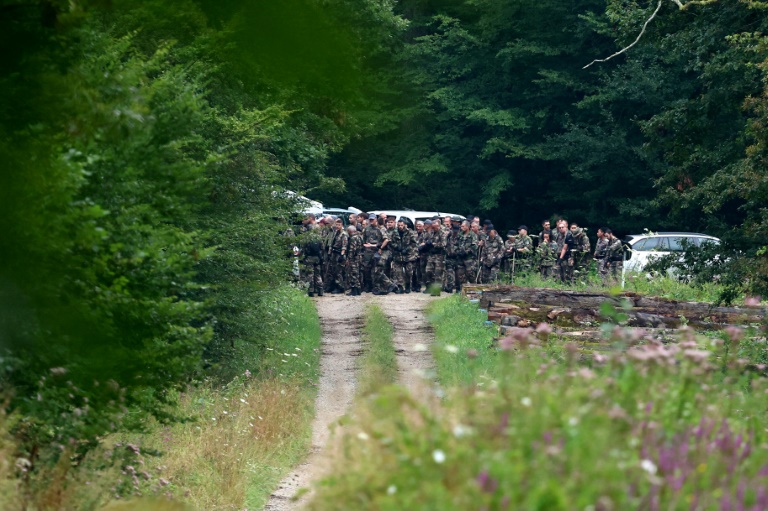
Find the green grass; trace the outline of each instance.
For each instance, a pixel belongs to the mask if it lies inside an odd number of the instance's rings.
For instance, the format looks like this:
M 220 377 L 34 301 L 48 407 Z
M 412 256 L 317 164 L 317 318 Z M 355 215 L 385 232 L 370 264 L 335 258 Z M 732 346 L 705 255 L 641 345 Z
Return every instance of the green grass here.
M 717 302 L 724 288 L 715 282 L 694 286 L 666 276 L 655 275 L 650 277 L 643 273 L 629 272 L 625 275 L 625 285 L 623 290 L 681 301 L 695 301 L 711 303 Z M 585 279 L 575 281 L 574 285 L 565 285 L 555 280 L 543 280 L 539 273 L 520 274 L 515 277 L 514 284 L 521 287 L 538 288 L 543 287 L 557 289 L 568 289 L 586 291 L 605 292 L 608 288 L 602 286 L 600 280 L 593 267 Z M 611 290 L 621 290 L 620 283 Z M 744 300 L 743 299 L 735 301 L 736 305 Z
M 395 383 L 397 379 L 397 367 L 395 350 L 392 342 L 393 336 L 393 329 L 386 316 L 379 306 L 371 305 L 367 308 L 362 335 L 365 348 L 364 354 L 359 358 L 359 375 L 357 389 L 359 395 L 366 396 L 378 392 L 382 387 Z
M 490 349 L 496 330 L 495 326 L 485 324 L 487 313 L 480 311 L 477 306 L 460 296 L 456 295 L 433 302 L 426 313 L 435 333 L 435 342 L 433 346 L 433 355 L 436 367 L 438 380 L 442 385 L 466 384 L 492 377 L 497 364 L 498 352 Z
M 758 366 L 745 366 L 743 348 L 754 349 L 741 331 L 722 332 L 718 336 L 698 337 L 688 330 L 680 334 L 679 344 L 656 344 L 628 329 L 615 331 L 613 342 L 631 349 L 586 357 L 573 348 L 555 352 L 531 332 L 490 349 L 483 315 L 466 302 L 453 297 L 435 303 L 430 311 L 437 339 L 435 355 L 445 396 L 440 402 L 421 403 L 399 387 L 387 387 L 357 413 L 329 477 L 322 482 L 308 508 L 312 511 L 430 509 L 439 510 L 512 509 L 558 511 L 592 509 L 768 509 L 768 431 L 768 380 Z M 478 349 L 477 357 L 466 357 L 466 349 Z
M 170 412 L 186 420 L 170 424 L 147 423 L 145 433 L 118 433 L 102 439 L 100 448 L 90 453 L 77 469 L 51 474 L 41 474 L 50 490 L 43 487 L 39 496 L 41 502 L 49 493 L 56 493 L 59 504 L 52 507 L 31 503 L 29 510 L 58 509 L 93 510 L 120 494 L 123 499 L 139 496 L 166 496 L 185 503 L 195 510 L 237 510 L 262 508 L 279 481 L 309 453 L 311 445 L 311 428 L 319 369 L 321 328 L 313 303 L 298 290 L 288 287 L 275 290 L 270 302 L 272 321 L 259 335 L 267 344 L 260 346 L 244 344 L 237 347 L 241 355 L 237 376 L 223 387 L 216 378 L 191 386 L 186 392 L 170 397 L 179 403 Z M 134 481 L 127 469 L 128 465 L 146 473 Z M 137 504 L 137 509 L 149 508 L 150 504 Z

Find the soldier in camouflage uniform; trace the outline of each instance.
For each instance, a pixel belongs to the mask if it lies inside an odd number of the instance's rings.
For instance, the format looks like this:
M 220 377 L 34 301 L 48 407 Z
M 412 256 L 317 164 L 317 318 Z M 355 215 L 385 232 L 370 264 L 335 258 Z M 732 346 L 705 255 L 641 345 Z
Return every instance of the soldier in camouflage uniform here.
M 456 250 L 459 260 L 459 264 L 457 273 L 458 283 L 458 290 L 460 290 L 462 285 L 468 283 L 475 283 L 477 268 L 478 242 L 477 235 L 471 231 L 470 222 L 465 220 L 461 226 L 461 230 L 456 243 Z
M 558 252 L 558 247 L 556 242 L 551 239 L 551 231 L 545 230 L 542 235 L 542 237 L 536 250 L 538 264 L 542 279 L 547 280 L 554 278 L 555 276 L 554 268 L 557 260 Z
M 442 279 L 443 279 L 446 236 L 443 231 L 440 222 L 429 221 L 425 221 L 425 227 L 429 224 L 429 230 L 425 236 L 421 249 L 422 256 L 427 254 L 427 264 L 425 270 L 425 283 L 428 287 L 424 292 L 429 294 L 429 287 L 433 285 L 442 286 Z
M 380 262 L 383 266 L 383 270 L 385 274 L 391 281 L 395 281 L 395 276 L 392 269 L 393 255 L 391 242 L 382 247 L 382 259 Z M 386 226 L 386 235 L 391 240 L 396 230 L 395 226 L 396 226 L 395 218 L 390 216 L 391 217 L 387 217 Z
M 346 274 L 346 282 L 348 291 L 350 296 L 357 296 L 361 295 L 362 278 L 361 267 L 362 266 L 363 246 L 362 235 L 353 224 L 347 227 L 348 239 L 347 253 Z
M 445 256 L 445 269 L 443 279 L 443 290 L 449 293 L 453 292 L 454 290 L 458 291 L 457 276 L 459 261 L 457 253 L 457 247 L 458 235 L 460 230 L 457 225 L 451 229 L 446 239 Z
M 534 253 L 532 238 L 528 235 L 527 226 L 522 224 L 518 229 L 518 234 L 515 239 L 513 248 L 516 261 L 516 273 L 523 273 L 531 271 Z
M 377 260 L 374 256 L 379 253 L 379 249 L 384 240 L 384 236 L 378 227 L 376 215 L 371 214 L 368 218 L 369 224 L 364 230 L 362 236 L 363 240 L 363 279 L 365 292 L 372 292 L 374 288 L 374 277 Z
M 624 256 L 624 249 L 621 240 L 614 236 L 611 229 L 606 229 L 605 233 L 608 240 L 608 245 L 606 259 L 606 265 L 610 274 L 610 280 L 612 285 L 616 285 L 620 283 L 622 275 Z
M 606 264 L 607 262 L 607 251 L 609 242 L 607 237 L 603 228 L 599 228 L 597 232 L 597 239 L 594 257 L 597 263 L 597 269 L 602 285 L 606 287 L 608 273 Z
M 334 294 L 344 294 L 345 286 L 346 253 L 348 242 L 348 236 L 344 228 L 343 220 L 339 218 L 334 223 L 334 234 L 330 248 L 330 277 L 331 281 L 330 291 Z
M 570 229 L 575 243 L 573 251 L 574 263 L 574 274 L 575 278 L 585 279 L 589 266 L 589 257 L 591 253 L 591 243 L 584 229 L 580 227 L 575 223 L 571 223 Z
M 313 222 L 304 224 L 303 242 L 301 251 L 302 255 L 302 265 L 304 269 L 301 273 L 304 273 L 308 282 L 308 295 L 311 297 L 315 295 L 323 296 L 324 292 L 322 276 L 324 255 L 320 228 Z
M 573 270 L 574 260 L 572 254 L 572 250 L 575 243 L 572 235 L 568 227 L 568 222 L 561 219 L 558 223 L 558 234 L 556 241 L 558 248 L 558 254 L 557 265 L 560 281 L 565 284 L 573 284 Z
M 379 229 L 382 235 L 383 240 L 378 251 L 378 257 L 374 254 L 374 259 L 376 262 L 373 272 L 373 294 L 378 295 L 384 295 L 397 290 L 397 285 L 392 281 L 387 273 L 390 271 L 392 257 L 390 243 L 389 231 L 385 226 L 380 226 Z M 382 217 L 387 218 L 383 214 Z
M 497 280 L 500 269 L 501 262 L 504 256 L 505 247 L 502 239 L 492 225 L 488 226 L 488 237 L 482 248 L 482 269 L 481 282 L 485 284 L 492 283 Z
M 551 223 L 549 219 L 542 220 L 542 230 L 538 236 L 538 242 L 541 243 L 544 233 L 550 233 L 550 241 L 555 241 L 557 236 L 557 229 L 551 229 Z
M 391 235 L 390 240 L 391 249 L 393 254 L 392 270 L 396 280 L 398 294 L 411 292 L 411 283 L 413 275 L 414 263 L 417 259 L 418 255 L 418 246 L 415 232 L 407 227 L 405 218 L 400 218 L 397 223 L 397 227 Z
M 416 292 L 421 291 L 421 288 L 424 284 L 425 267 L 426 267 L 427 258 L 417 248 L 417 258 L 414 264 L 414 276 L 412 288 Z M 421 246 L 425 235 L 424 222 L 422 221 L 417 221 L 415 225 L 416 229 L 417 247 Z

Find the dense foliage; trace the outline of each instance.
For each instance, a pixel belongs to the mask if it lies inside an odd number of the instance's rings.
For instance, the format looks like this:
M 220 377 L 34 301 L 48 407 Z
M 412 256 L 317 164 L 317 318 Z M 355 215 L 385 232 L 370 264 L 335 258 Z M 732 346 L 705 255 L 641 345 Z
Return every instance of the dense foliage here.
M 289 278 L 288 238 L 282 234 L 294 220 L 295 205 L 276 190 L 334 185 L 322 176 L 327 158 L 360 129 L 360 121 L 344 112 L 361 99 L 363 52 L 397 29 L 398 22 L 386 3 L 372 2 L 364 6 L 343 2 L 293 1 L 274 5 L 196 1 L 80 2 L 21 0 L 0 6 L 0 26 L 5 50 L 0 63 L 0 156 L 5 170 L 0 174 L 0 325 L 3 399 L 8 398 L 14 432 L 32 469 L 65 453 L 80 457 L 106 430 L 140 425 L 148 413 L 165 420 L 170 389 L 207 374 L 228 378 L 239 369 L 243 353 L 259 353 L 275 328 L 285 327 L 274 289 Z

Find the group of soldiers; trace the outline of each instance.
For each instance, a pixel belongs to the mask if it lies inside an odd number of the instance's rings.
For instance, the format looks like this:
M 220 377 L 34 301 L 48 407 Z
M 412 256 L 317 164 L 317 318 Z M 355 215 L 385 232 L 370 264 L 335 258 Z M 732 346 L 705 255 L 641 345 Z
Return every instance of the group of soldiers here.
M 522 273 L 538 271 L 544 279 L 554 279 L 571 285 L 577 277 L 586 276 L 592 257 L 597 263 L 597 270 L 604 285 L 619 280 L 623 261 L 623 245 L 608 228 L 598 228 L 596 247 L 593 253 L 585 229 L 561 219 L 553 230 L 549 220 L 543 220 L 540 234 L 531 236 L 526 225 L 508 233 L 505 241 L 488 219 L 481 223 L 478 217 L 461 218 L 445 216 L 417 222 L 412 230 L 410 219 L 381 215 L 352 214 L 346 227 L 342 219 L 329 216 L 318 219 L 308 214 L 302 222 L 304 241 L 301 251 L 304 278 L 308 284 L 309 296 L 344 293 L 355 296 L 368 292 L 378 295 L 391 293 L 430 292 L 436 288 L 449 293 L 458 292 L 465 283 L 494 283 L 503 275 L 509 280 Z

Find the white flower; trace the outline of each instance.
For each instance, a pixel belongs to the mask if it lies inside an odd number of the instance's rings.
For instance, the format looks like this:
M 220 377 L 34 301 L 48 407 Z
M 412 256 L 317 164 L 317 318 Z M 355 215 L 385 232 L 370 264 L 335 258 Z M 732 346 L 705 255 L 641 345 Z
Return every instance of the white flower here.
M 656 464 L 652 461 L 648 459 L 645 459 L 641 461 L 640 465 L 643 470 L 652 475 L 656 474 L 657 470 L 657 468 Z
M 369 439 L 369 436 L 364 432 L 359 432 L 357 435 L 357 437 L 361 440 L 365 441 Z
M 392 495 L 396 493 L 397 491 L 397 487 L 394 485 L 390 485 L 387 489 L 387 493 L 388 495 Z
M 530 407 L 532 404 L 532 400 L 528 397 L 523 397 L 521 400 L 521 404 L 526 407 Z
M 433 451 L 432 455 L 433 459 L 437 464 L 441 464 L 445 461 L 446 457 L 445 453 L 442 450 L 438 449 L 434 451 Z
M 568 422 L 569 425 L 572 426 L 576 426 L 579 422 L 577 418 L 575 417 L 571 417 Z
M 445 347 L 445 351 L 447 351 L 449 353 L 454 353 L 452 354 L 458 353 L 459 350 L 457 346 L 451 345 L 446 345 Z
M 465 436 L 469 433 L 469 429 L 467 427 L 460 424 L 457 424 L 453 429 L 453 433 L 456 438 L 461 438 Z

